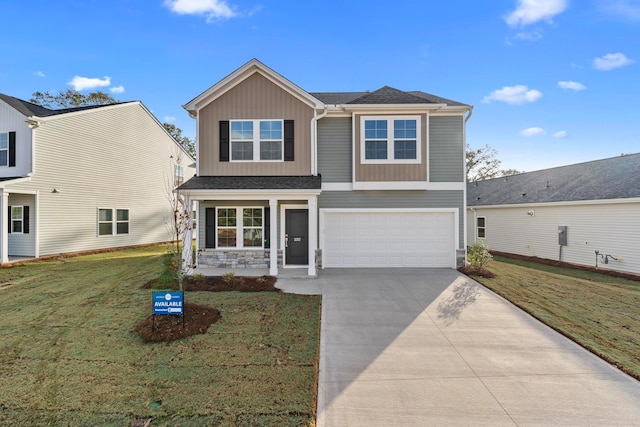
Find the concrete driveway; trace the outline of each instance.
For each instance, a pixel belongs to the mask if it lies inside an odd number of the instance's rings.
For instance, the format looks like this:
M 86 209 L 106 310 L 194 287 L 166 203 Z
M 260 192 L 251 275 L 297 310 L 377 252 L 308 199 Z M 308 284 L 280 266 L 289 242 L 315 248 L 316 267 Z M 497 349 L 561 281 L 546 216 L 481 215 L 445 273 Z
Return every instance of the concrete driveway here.
M 640 426 L 640 382 L 636 381 L 531 317 L 500 297 L 455 271 L 447 269 L 330 269 L 320 271 L 318 279 L 279 279 L 278 286 L 288 292 L 323 294 L 317 426 L 322 427 L 358 426 L 547 426 L 552 425 L 573 426 Z

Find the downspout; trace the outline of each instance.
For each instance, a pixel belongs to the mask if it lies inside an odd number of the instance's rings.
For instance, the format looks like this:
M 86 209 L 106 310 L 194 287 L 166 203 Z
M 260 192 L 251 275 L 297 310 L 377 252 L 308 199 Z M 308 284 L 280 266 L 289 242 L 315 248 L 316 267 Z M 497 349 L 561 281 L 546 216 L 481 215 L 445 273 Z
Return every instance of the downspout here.
M 317 122 L 326 116 L 329 110 L 325 107 L 323 112 L 319 116 L 316 109 L 314 109 L 314 115 L 311 120 L 310 124 L 311 140 L 311 175 L 316 176 L 318 168 L 317 161 Z

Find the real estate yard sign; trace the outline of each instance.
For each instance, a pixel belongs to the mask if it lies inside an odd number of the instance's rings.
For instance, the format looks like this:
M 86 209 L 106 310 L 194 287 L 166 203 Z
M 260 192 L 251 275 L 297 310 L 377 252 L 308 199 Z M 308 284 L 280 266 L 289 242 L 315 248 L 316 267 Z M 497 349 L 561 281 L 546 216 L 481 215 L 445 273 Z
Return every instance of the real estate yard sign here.
M 165 291 L 153 291 L 153 315 L 183 315 L 183 292 Z

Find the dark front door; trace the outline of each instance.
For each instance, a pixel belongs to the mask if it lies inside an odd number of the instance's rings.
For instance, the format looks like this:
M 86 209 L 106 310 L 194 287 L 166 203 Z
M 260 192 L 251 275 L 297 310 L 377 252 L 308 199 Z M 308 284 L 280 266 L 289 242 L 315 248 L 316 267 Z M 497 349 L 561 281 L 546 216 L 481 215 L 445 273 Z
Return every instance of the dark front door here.
M 308 209 L 285 209 L 285 265 L 308 265 Z

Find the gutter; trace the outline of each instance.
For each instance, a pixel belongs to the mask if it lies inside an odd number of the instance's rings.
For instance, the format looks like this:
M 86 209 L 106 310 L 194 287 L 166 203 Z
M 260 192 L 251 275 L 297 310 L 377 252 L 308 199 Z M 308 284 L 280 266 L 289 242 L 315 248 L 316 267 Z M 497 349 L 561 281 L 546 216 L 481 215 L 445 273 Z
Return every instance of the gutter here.
M 315 176 L 317 175 L 318 166 L 317 163 L 317 122 L 328 114 L 328 108 L 325 107 L 323 112 L 319 116 L 316 109 L 314 109 L 314 115 L 311 120 L 310 124 L 311 140 L 311 174 Z

